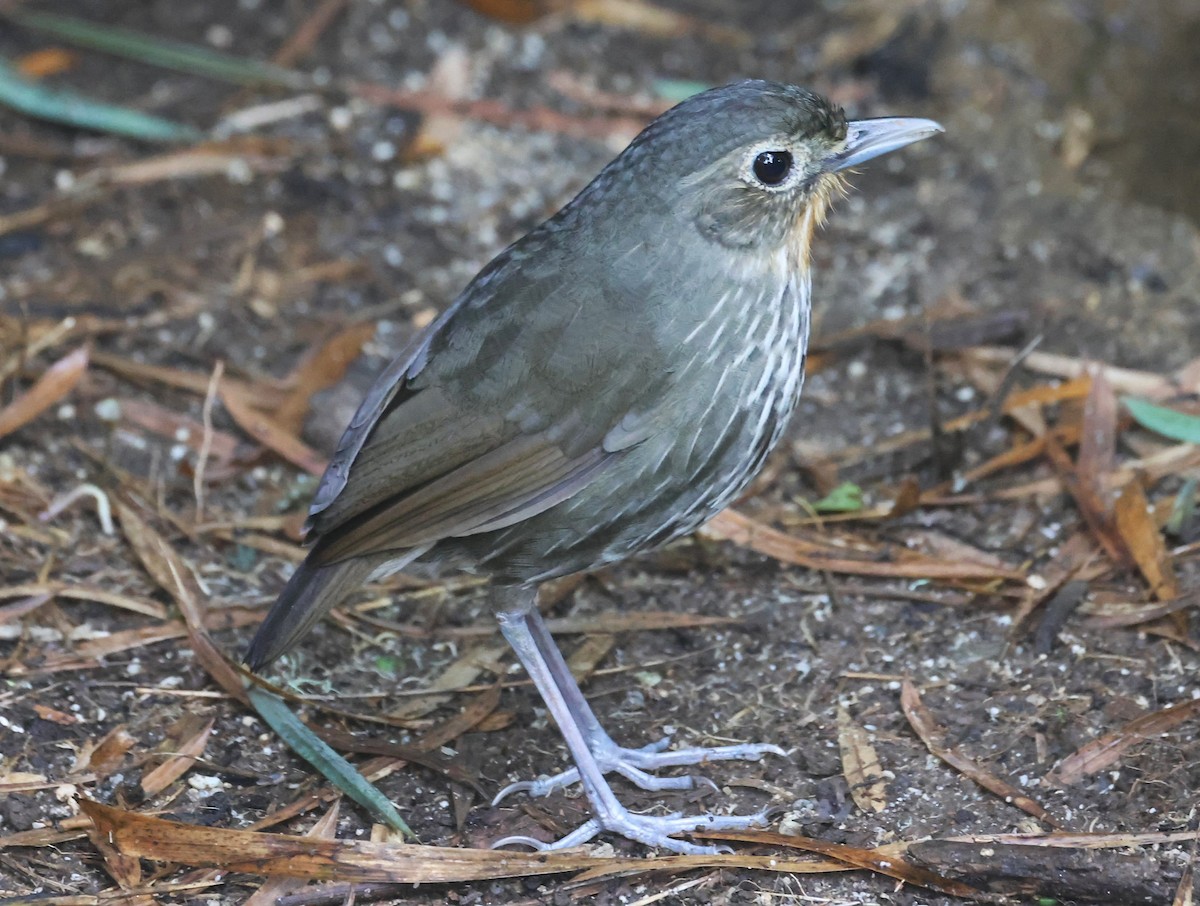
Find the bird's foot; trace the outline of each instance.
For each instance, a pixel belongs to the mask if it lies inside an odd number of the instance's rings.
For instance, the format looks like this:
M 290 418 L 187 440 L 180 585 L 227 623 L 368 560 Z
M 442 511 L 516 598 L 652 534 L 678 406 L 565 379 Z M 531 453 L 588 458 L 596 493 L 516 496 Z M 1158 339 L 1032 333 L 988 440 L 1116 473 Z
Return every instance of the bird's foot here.
M 652 791 L 693 789 L 699 784 L 715 785 L 708 778 L 691 775 L 660 777 L 647 772 L 669 767 L 696 765 L 707 762 L 738 760 L 755 761 L 768 753 L 786 757 L 786 752 L 773 744 L 744 744 L 716 747 L 694 747 L 668 751 L 670 737 L 636 749 L 620 747 L 601 731 L 599 737 L 589 739 L 589 749 L 603 773 L 618 773 L 642 789 Z M 578 768 L 573 767 L 558 774 L 533 780 L 515 782 L 502 789 L 492 802 L 494 807 L 513 792 L 526 792 L 535 797 L 546 796 L 581 780 Z
M 768 826 L 773 810 L 769 809 L 747 816 L 721 816 L 709 814 L 686 816 L 677 813 L 665 816 L 653 816 L 631 813 L 620 805 L 607 809 L 569 834 L 556 841 L 548 843 L 526 836 L 509 836 L 492 843 L 493 849 L 509 845 L 525 845 L 539 851 L 560 850 L 584 844 L 603 832 L 614 833 L 647 845 L 681 854 L 704 855 L 731 852 L 730 847 L 701 845 L 675 839 L 673 835 L 698 831 L 738 831 Z

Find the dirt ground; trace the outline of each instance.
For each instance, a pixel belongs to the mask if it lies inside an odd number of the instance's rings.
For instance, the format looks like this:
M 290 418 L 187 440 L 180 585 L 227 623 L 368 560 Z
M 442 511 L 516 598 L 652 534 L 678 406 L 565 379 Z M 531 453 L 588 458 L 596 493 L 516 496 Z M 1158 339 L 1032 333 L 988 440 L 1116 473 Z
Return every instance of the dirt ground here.
M 331 336 L 356 354 L 344 378 L 289 415 L 317 458 L 327 455 L 370 379 L 505 244 L 565 202 L 630 139 L 638 125 L 686 90 L 751 75 L 812 86 L 859 115 L 931 116 L 946 135 L 884 159 L 858 175 L 815 246 L 816 352 L 787 446 L 740 511 L 793 535 L 868 544 L 873 551 L 983 564 L 1014 579 L 928 581 L 813 570 L 707 537 L 671 547 L 597 574 L 561 594 L 551 613 L 568 654 L 591 675 L 583 685 L 615 739 L 640 745 L 667 730 L 679 742 L 773 741 L 791 753 L 757 762 L 705 768 L 720 790 L 652 795 L 618 783 L 634 810 L 780 809 L 772 830 L 862 848 L 910 843 L 907 860 L 1022 902 L 1188 903 L 1200 797 L 1199 660 L 1191 609 L 1181 605 L 1159 620 L 1106 621 L 1125 604 L 1160 617 L 1144 570 L 1119 564 L 1098 544 L 1060 461 L 1043 454 L 975 479 L 969 471 L 1036 436 L 1038 426 L 1093 425 L 1080 399 L 988 415 L 1010 391 L 1057 387 L 1052 361 L 1095 362 L 1122 368 L 1107 381 L 1120 397 L 1154 375 L 1173 376 L 1200 350 L 1200 4 L 1191 0 L 559 3 L 560 11 L 518 25 L 452 2 L 349 2 L 294 64 L 331 85 L 325 92 L 247 89 L 81 50 L 52 81 L 209 130 L 235 112 L 287 101 L 248 138 L 224 139 L 209 170 L 174 156 L 165 176 L 120 169 L 177 151 L 0 114 L 0 410 L 23 395 L 52 363 L 85 346 L 90 355 L 76 387 L 30 424 L 0 439 L 0 894 L 31 902 L 142 902 L 120 892 L 121 872 L 86 835 L 77 797 L 209 828 L 244 828 L 326 786 L 252 712 L 215 685 L 183 633 L 177 603 L 139 557 L 120 509 L 108 535 L 85 495 L 51 518 L 40 516 L 72 489 L 92 484 L 167 540 L 193 573 L 215 639 L 235 659 L 298 555 L 298 526 L 315 482 L 277 443 L 252 436 L 227 404 L 204 402 L 218 361 L 225 380 L 273 417 Z M 477 847 L 507 834 L 560 835 L 588 817 L 577 791 L 489 806 L 486 797 L 515 779 L 560 771 L 566 753 L 553 724 L 505 653 L 476 584 L 399 582 L 359 594 L 280 665 L 275 680 L 310 699 L 307 717 L 382 744 L 436 739 L 443 770 L 393 769 L 377 782 L 425 844 Z M 572 874 L 375 890 L 285 891 L 288 904 L 381 899 L 387 903 L 944 904 L 973 900 L 898 882 L 875 871 L 802 874 L 732 866 L 571 882 Z M 311 3 L 98 1 L 28 5 L 268 60 L 311 13 Z M 243 903 L 262 878 L 240 873 L 202 879 L 202 869 L 126 863 L 125 886 L 158 885 L 157 902 Z M 1199 467 L 1183 451 L 1178 468 L 1147 466 L 1170 447 L 1122 419 L 1109 471 L 1133 463 L 1151 504 L 1164 516 Z M 932 754 L 900 704 L 906 679 L 941 729 L 941 741 L 1038 802 L 1053 826 L 993 793 Z M 1151 835 L 1108 849 L 1002 850 L 985 838 L 969 854 L 943 840 L 1056 830 L 1101 835 Z M 1188 718 L 1153 726 L 1069 783 L 1046 776 L 1088 742 L 1178 704 Z M 1187 526 L 1164 539 L 1175 594 L 1157 597 L 1187 604 L 1200 586 L 1200 558 Z M 810 506 L 841 480 L 863 488 L 867 513 L 813 525 Z M 165 755 L 198 738 L 203 749 L 189 771 L 148 793 L 145 778 Z M 17 61 L 58 42 L 0 19 L 0 56 Z M 1045 601 L 1065 577 L 1080 581 L 1075 611 L 1046 621 Z M 506 688 L 465 733 L 438 737 L 502 678 Z M 336 833 L 345 840 L 371 834 L 368 814 L 342 802 Z M 852 789 L 851 753 L 874 750 L 874 786 Z M 408 92 L 383 99 L 339 87 L 352 80 Z M 682 14 L 660 33 L 630 8 Z M 325 805 L 270 829 L 304 833 Z M 599 852 L 635 859 L 643 849 L 613 838 Z M 620 622 L 640 612 L 663 613 L 665 629 Z M 477 3 L 484 12 L 536 10 L 539 3 Z M 1095 552 L 1062 575 L 1072 544 Z M 915 488 L 931 493 L 916 505 L 890 506 Z M 1088 456 L 1066 441 L 1068 465 Z

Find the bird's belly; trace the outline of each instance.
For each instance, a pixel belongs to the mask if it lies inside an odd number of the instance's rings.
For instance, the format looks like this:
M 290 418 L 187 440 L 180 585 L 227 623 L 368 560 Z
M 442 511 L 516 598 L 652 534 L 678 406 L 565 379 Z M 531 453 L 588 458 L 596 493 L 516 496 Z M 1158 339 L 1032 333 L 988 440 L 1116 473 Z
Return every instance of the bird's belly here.
M 758 472 L 781 437 L 800 392 L 807 336 L 807 295 L 798 293 L 765 315 L 757 333 L 742 337 L 734 349 L 711 348 L 688 362 L 665 402 L 674 415 L 669 428 L 616 455 L 610 467 L 602 470 L 603 480 L 592 483 L 564 502 L 509 529 L 454 541 L 456 563 L 467 562 L 503 581 L 532 582 L 598 567 L 690 533 L 730 504 Z

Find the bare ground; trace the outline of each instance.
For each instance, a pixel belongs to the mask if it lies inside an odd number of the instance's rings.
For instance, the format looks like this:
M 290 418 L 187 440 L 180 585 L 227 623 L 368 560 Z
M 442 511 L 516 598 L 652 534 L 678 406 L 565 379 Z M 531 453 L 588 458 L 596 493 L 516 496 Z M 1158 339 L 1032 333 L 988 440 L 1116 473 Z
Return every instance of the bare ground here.
M 818 242 L 818 356 L 785 453 L 743 512 L 792 532 L 837 475 L 886 508 L 908 480 L 978 496 L 824 528 L 883 550 L 917 549 L 945 561 L 984 556 L 1027 582 L 929 583 L 811 571 L 710 539 L 688 542 L 587 579 L 552 610 L 580 622 L 562 643 L 597 669 L 584 686 L 618 740 L 775 741 L 790 757 L 710 769 L 720 794 L 621 794 L 633 808 L 784 809 L 779 829 L 858 847 L 1051 829 L 931 755 L 900 707 L 901 683 L 912 680 L 950 745 L 1035 799 L 1069 832 L 1188 835 L 1200 790 L 1195 718 L 1163 726 L 1073 783 L 1050 783 L 1046 774 L 1086 743 L 1148 714 L 1198 699 L 1196 638 L 1187 611 L 1125 628 L 1099 624 L 1095 615 L 1118 604 L 1152 606 L 1145 575 L 1099 556 L 1076 613 L 1036 634 L 1013 626 L 1020 602 L 1053 573 L 1067 539 L 1089 530 L 1047 456 L 974 482 L 962 478 L 974 466 L 1029 439 L 1030 424 L 1002 416 L 902 444 L 896 438 L 988 407 L 1020 347 L 1167 376 L 1200 347 L 1200 186 L 1195 179 L 1198 3 L 926 2 L 830 8 L 697 0 L 668 7 L 738 31 L 652 35 L 643 24 L 602 24 L 566 14 L 515 27 L 448 3 L 350 4 L 297 65 L 343 78 L 419 90 L 435 67 L 468 98 L 498 98 L 501 115 L 421 114 L 329 93 L 308 111 L 256 130 L 264 142 L 214 175 L 116 185 L 68 206 L 82 174 L 163 152 L 0 114 L 0 406 L 18 398 L 52 362 L 87 343 L 91 365 L 71 394 L 0 444 L 0 581 L 5 589 L 66 582 L 160 608 L 147 614 L 58 594 L 0 620 L 0 891 L 106 901 L 114 881 L 80 820 L 76 796 L 215 828 L 242 828 L 323 786 L 255 716 L 212 683 L 185 637 L 150 638 L 174 617 L 173 604 L 121 532 L 104 535 L 89 497 L 45 521 L 37 514 L 83 483 L 132 501 L 194 570 L 220 646 L 236 655 L 253 630 L 242 609 L 268 603 L 288 572 L 311 477 L 253 442 L 221 403 L 214 404 L 202 514 L 194 491 L 207 385 L 213 368 L 278 401 L 309 351 L 354 323 L 377 325 L 345 381 L 318 396 L 302 436 L 318 454 L 328 451 L 373 373 L 502 246 L 560 205 L 621 147 L 661 78 L 716 83 L 751 75 L 813 85 L 859 114 L 908 113 L 940 118 L 948 134 L 865 172 Z M 428 738 L 499 678 L 510 682 L 496 707 L 438 751 L 490 795 L 513 779 L 557 771 L 566 757 L 554 728 L 499 646 L 477 586 L 364 592 L 340 622 L 325 622 L 280 669 L 280 678 L 313 698 L 316 723 L 400 743 Z M 571 875 L 390 890 L 393 902 L 560 902 L 765 903 L 949 903 L 961 900 L 866 872 L 813 875 L 711 868 L 570 885 Z M 1185 840 L 1115 850 L 969 855 L 939 843 L 908 851 L 944 875 L 983 863 L 970 882 L 1012 892 L 1016 875 L 1032 874 L 1026 901 L 1172 902 L 1194 846 Z M 441 773 L 408 767 L 378 781 L 425 843 L 477 847 L 510 833 L 551 837 L 585 820 L 587 804 L 572 794 L 493 807 Z M 302 4 L 86 3 L 70 12 L 264 59 L 306 19 Z M 85 52 L 59 81 L 207 128 L 223 113 L 279 99 Z M 1195 462 L 1157 471 L 1143 464 L 1166 445 L 1122 422 L 1115 463 L 1141 462 L 1149 501 L 1165 516 Z M 242 902 L 261 880 L 236 873 L 205 889 L 170 891 L 185 872 L 142 865 L 159 901 Z M 846 776 L 846 721 L 861 729 L 880 759 L 880 812 L 855 799 Z M 213 731 L 192 771 L 150 796 L 142 786 L 156 750 L 174 751 L 213 719 Z M 1180 600 L 1200 585 L 1193 535 L 1165 536 Z M 601 631 L 640 610 L 680 615 L 679 629 Z M 47 42 L 0 22 L 0 54 L 17 59 Z M 1090 425 L 1078 399 L 1040 410 L 1050 426 Z M 337 835 L 351 840 L 371 832 L 365 812 L 343 804 Z M 419 697 L 449 669 L 475 692 Z M 131 742 L 108 763 L 90 750 L 121 727 Z M 1003 390 L 1055 384 L 1027 362 Z M 172 387 L 137 363 L 193 374 L 199 386 Z M 962 349 L 996 343 L 1012 354 L 986 367 Z M 393 727 L 335 718 L 318 701 L 391 721 Z M 561 115 L 535 129 L 506 113 L 538 107 Z M 934 321 L 952 335 L 935 357 L 926 353 Z M 687 616 L 732 617 L 730 625 L 687 627 Z M 15 230 L 6 216 L 54 204 Z M 907 332 L 882 329 L 877 320 L 909 317 Z M 275 829 L 304 833 L 309 813 Z M 34 600 L 37 590 L 8 596 L 0 607 Z

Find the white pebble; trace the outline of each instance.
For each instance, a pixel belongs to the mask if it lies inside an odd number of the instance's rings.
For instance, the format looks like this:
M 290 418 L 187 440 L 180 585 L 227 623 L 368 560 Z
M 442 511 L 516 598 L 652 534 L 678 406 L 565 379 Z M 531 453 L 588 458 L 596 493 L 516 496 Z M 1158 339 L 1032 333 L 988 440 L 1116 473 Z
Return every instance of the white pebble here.
M 194 773 L 189 776 L 188 781 L 189 786 L 198 791 L 206 794 L 210 794 L 219 791 L 223 789 L 223 784 L 219 777 L 211 775 L 196 774 Z

